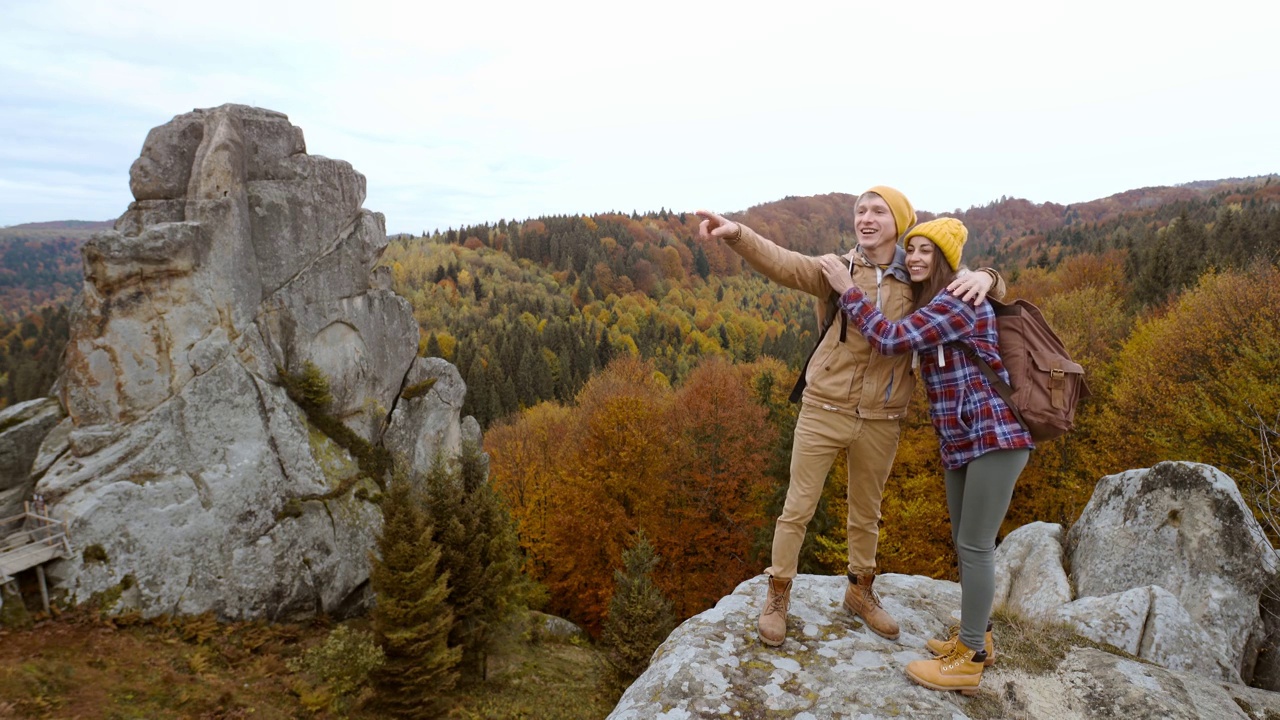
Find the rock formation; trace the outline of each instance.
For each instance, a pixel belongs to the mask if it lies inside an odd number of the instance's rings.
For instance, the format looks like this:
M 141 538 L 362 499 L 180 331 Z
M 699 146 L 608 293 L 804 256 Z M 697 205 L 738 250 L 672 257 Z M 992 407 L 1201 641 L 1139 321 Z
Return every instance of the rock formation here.
M 327 412 L 369 446 L 383 445 L 423 469 L 438 448 L 453 452 L 459 443 L 461 382 L 453 368 L 415 358 L 419 333 L 408 302 L 390 291 L 386 273 L 373 268 L 387 244 L 383 215 L 363 209 L 365 178 L 345 162 L 307 154 L 302 132 L 280 113 L 233 104 L 180 115 L 150 132 L 129 176 L 135 200 L 114 227 L 84 245 L 85 282 L 56 391 L 67 418 L 47 438 L 31 473 L 55 514 L 68 519 L 79 556 L 53 565 L 51 576 L 75 603 L 104 592 L 146 615 L 214 611 L 224 618 L 289 617 L 319 612 L 343 613 L 367 600 L 368 555 L 379 523 L 375 484 L 360 474 L 353 457 L 311 423 L 283 389 L 279 369 L 296 374 L 311 363 L 328 379 L 333 400 Z M 402 408 L 406 380 L 430 375 L 447 379 Z M 430 417 L 433 437 L 423 438 L 423 417 Z
M 41 398 L 17 404 L 0 410 L 0 518 L 13 516 L 23 512 L 23 502 L 31 498 L 34 483 L 30 473 L 43 440 L 64 416 L 56 400 L 48 398 Z
M 1008 718 L 1022 720 L 1079 720 L 1097 718 L 1265 719 L 1280 715 L 1280 695 L 1240 685 L 1226 684 L 1197 672 L 1174 671 L 1089 648 L 1072 648 L 1054 670 L 1041 676 L 1006 667 L 999 661 L 983 675 L 983 694 L 975 699 L 921 688 L 906 677 L 904 667 L 910 661 L 928 656 L 923 644 L 928 637 L 944 636 L 960 601 L 958 584 L 890 573 L 876 580 L 886 609 L 898 619 L 903 630 L 898 642 L 884 640 L 867 629 L 841 607 L 845 578 L 805 575 L 796 577 L 787 639 L 779 649 L 760 644 L 754 626 L 765 592 L 763 575 L 745 582 L 713 608 L 685 622 L 658 648 L 648 669 L 624 694 L 608 720 L 691 720 L 697 718 L 792 718 L 796 720 Z
M 997 551 L 997 603 L 1032 618 L 1069 622 L 1083 635 L 1169 668 L 1192 670 L 1229 682 L 1252 681 L 1259 648 L 1269 643 L 1260 610 L 1264 590 L 1277 577 L 1276 556 L 1231 478 L 1209 465 L 1167 461 L 1145 470 L 1134 470 L 1100 479 L 1088 504 L 1064 541 L 1061 526 L 1035 522 L 1011 533 Z
M 1255 673 L 1259 655 L 1275 654 L 1273 633 L 1258 611 L 1266 588 L 1277 580 L 1275 555 L 1230 478 L 1208 465 L 1163 462 L 1155 467 L 1102 478 L 1078 523 L 1065 535 L 1061 526 L 1035 522 L 1012 532 L 997 549 L 996 605 L 1008 612 L 1048 623 L 1065 623 L 1081 636 L 1119 649 L 1117 655 L 1077 646 L 1048 674 L 1032 675 L 997 662 L 983 677 L 984 695 L 972 700 L 915 686 L 904 674 L 905 663 L 926 656 L 925 639 L 944 636 L 959 607 L 959 585 L 920 577 L 884 575 L 877 581 L 886 609 L 900 621 L 903 635 L 893 643 L 869 632 L 841 607 L 845 578 L 802 575 L 795 580 L 787 641 L 778 650 L 761 645 L 754 626 L 765 592 L 763 576 L 745 582 L 713 608 L 683 623 L 659 648 L 650 667 L 627 691 L 609 718 L 616 720 L 651 718 L 783 717 L 812 719 L 905 717 L 922 718 L 997 717 L 1024 718 L 1270 718 L 1280 716 L 1280 694 L 1242 685 L 1242 681 L 1268 681 L 1275 673 Z

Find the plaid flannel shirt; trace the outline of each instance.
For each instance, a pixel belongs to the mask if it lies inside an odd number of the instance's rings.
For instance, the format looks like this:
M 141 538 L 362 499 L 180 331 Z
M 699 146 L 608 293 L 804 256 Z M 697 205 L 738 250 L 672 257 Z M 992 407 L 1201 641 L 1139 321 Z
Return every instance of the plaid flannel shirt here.
M 890 322 L 855 285 L 840 298 L 843 310 L 878 352 L 889 356 L 917 350 L 930 404 L 931 418 L 939 439 L 944 468 L 956 469 L 993 450 L 1035 448 L 1031 437 L 962 346 L 973 348 L 1006 383 L 1008 376 L 999 355 L 994 312 L 989 304 L 973 306 L 943 290 L 930 303 L 897 322 Z

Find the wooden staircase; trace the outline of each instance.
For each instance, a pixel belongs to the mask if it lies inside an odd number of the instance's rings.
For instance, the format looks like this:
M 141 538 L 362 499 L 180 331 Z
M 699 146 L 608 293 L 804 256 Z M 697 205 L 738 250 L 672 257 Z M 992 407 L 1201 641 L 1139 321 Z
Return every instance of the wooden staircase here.
M 43 501 L 38 498 L 35 503 L 24 503 L 24 510 L 22 514 L 0 519 L 0 585 L 12 582 L 18 573 L 34 567 L 38 575 L 45 611 L 49 611 L 48 594 L 42 565 L 54 559 L 69 557 L 72 553 L 66 523 L 49 517 Z

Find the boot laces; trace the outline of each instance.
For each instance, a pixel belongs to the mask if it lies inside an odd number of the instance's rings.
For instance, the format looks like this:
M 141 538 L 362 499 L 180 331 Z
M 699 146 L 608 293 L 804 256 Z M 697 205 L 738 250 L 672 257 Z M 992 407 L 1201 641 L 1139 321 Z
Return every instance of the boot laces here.
M 769 598 L 767 606 L 766 614 L 770 614 L 783 611 L 786 598 L 784 593 L 776 593 L 770 589 Z
M 946 670 L 951 670 L 957 667 L 964 662 L 970 660 L 976 652 L 965 647 L 958 639 L 949 653 L 941 659 L 941 667 Z
M 947 655 L 942 659 L 941 663 L 942 669 L 950 670 L 956 668 L 965 658 L 966 652 L 961 650 L 961 646 L 958 642 Z

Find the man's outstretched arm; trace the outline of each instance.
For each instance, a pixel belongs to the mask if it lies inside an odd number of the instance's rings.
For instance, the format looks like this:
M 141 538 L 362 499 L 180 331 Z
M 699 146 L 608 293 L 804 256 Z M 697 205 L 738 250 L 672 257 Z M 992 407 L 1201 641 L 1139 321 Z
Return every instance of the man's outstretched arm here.
M 761 236 L 746 226 L 709 211 L 698 210 L 697 215 L 703 219 L 700 225 L 700 236 L 704 239 L 721 239 L 756 270 L 775 282 L 820 297 L 826 297 L 830 292 L 830 288 L 823 275 L 817 258 L 781 248 L 771 241 Z

